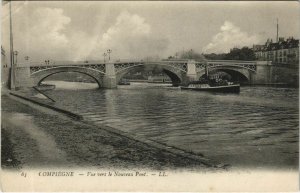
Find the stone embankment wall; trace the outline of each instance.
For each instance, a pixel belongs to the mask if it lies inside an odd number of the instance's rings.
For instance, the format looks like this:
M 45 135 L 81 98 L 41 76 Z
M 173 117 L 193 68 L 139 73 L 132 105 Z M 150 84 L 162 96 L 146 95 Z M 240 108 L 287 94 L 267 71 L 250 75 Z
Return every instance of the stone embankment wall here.
M 298 86 L 299 74 L 299 67 L 295 65 L 291 66 L 292 65 L 274 65 L 270 64 L 272 65 L 258 65 L 257 67 L 257 71 L 256 73 L 251 75 L 250 79 L 250 83 L 253 85 L 276 84 L 284 84 L 294 86 Z
M 293 67 L 289 67 L 289 68 L 282 66 L 273 66 L 275 67 L 271 67 L 271 82 L 278 83 L 285 83 L 291 85 L 299 85 L 299 68 L 295 66 Z

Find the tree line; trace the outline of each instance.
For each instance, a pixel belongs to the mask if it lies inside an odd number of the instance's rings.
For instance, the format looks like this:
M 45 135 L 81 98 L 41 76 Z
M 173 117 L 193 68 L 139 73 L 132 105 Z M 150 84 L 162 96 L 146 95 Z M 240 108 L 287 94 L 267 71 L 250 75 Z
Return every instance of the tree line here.
M 251 48 L 247 47 L 244 47 L 240 48 L 232 48 L 229 53 L 218 53 L 202 54 L 198 53 L 191 49 L 191 50 L 181 52 L 180 54 L 176 53 L 175 56 L 169 56 L 168 59 L 185 59 L 204 60 L 206 59 L 211 60 L 247 60 L 252 61 L 250 60 L 255 60 L 255 54 L 253 50 Z

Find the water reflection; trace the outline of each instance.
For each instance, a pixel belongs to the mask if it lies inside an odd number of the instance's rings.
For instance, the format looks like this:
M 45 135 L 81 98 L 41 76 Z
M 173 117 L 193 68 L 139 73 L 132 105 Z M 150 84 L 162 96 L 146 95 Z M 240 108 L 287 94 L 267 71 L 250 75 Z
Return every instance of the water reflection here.
M 92 89 L 96 89 L 98 88 L 98 84 L 96 83 L 91 83 L 79 82 L 75 82 L 57 81 L 52 81 L 48 80 L 50 81 L 43 81 L 43 83 L 48 84 L 50 84 L 55 85 L 57 90 L 84 90 L 88 89 L 88 90 Z

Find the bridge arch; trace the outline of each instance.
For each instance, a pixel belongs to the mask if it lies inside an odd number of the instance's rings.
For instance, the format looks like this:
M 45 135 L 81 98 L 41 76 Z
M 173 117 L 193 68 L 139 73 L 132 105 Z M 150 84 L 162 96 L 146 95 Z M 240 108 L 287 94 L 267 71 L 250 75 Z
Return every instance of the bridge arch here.
M 103 87 L 103 81 L 104 73 L 99 71 L 87 68 L 70 66 L 61 66 L 63 67 L 48 68 L 41 70 L 35 72 L 31 74 L 31 78 L 33 79 L 34 85 L 40 85 L 42 81 L 46 79 L 48 77 L 55 74 L 67 72 L 74 72 L 84 74 L 90 77 L 95 80 L 96 83 L 98 84 L 99 88 Z
M 161 68 L 164 73 L 168 76 L 169 76 L 174 86 L 177 86 L 184 81 L 186 74 L 186 64 L 182 64 L 181 66 L 174 66 L 163 63 L 158 63 L 160 62 L 155 63 L 151 62 L 152 63 L 141 63 L 132 65 L 128 65 L 123 68 L 120 68 L 116 67 L 116 81 L 119 82 L 126 74 L 135 69 L 144 66 L 151 65 L 155 65 Z
M 255 72 L 253 72 L 247 69 L 243 68 L 227 66 L 216 66 L 209 69 L 212 71 L 218 72 L 219 71 L 224 72 L 230 75 L 231 76 L 233 81 L 248 82 L 252 81 L 251 80 L 251 74 Z M 205 69 L 203 69 L 197 73 L 197 78 L 200 79 L 205 73 Z

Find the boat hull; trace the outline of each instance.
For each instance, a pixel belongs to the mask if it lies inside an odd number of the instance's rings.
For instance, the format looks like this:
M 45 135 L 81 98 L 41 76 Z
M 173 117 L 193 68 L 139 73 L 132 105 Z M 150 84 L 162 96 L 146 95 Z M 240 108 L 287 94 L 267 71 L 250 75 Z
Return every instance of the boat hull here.
M 128 82 L 126 83 L 120 83 L 117 85 L 130 85 L 130 83 Z
M 187 90 L 202 91 L 215 92 L 232 93 L 239 93 L 240 91 L 240 85 L 229 85 L 227 86 L 219 86 L 203 88 L 189 87 L 181 87 L 182 90 Z

